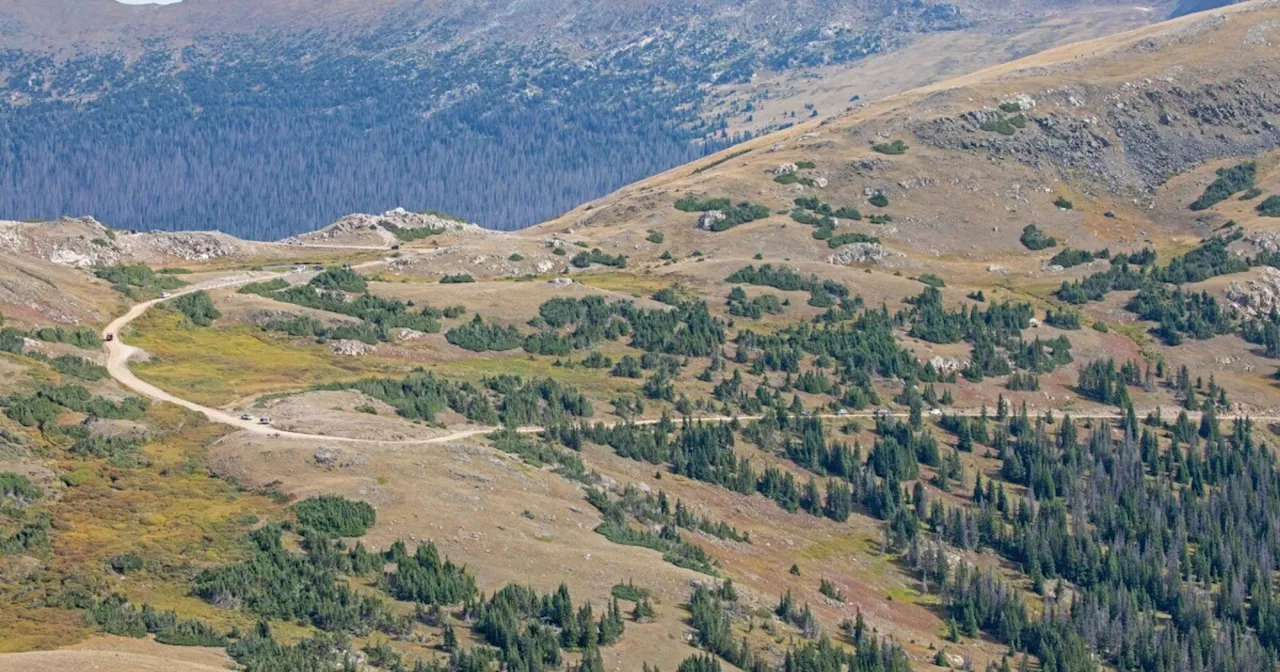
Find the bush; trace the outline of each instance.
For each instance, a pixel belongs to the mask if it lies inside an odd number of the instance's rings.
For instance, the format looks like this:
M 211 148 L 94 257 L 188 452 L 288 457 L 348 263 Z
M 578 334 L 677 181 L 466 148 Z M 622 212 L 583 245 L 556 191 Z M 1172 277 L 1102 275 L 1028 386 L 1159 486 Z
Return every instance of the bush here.
M 1200 211 L 1214 206 L 1234 194 L 1254 187 L 1256 176 L 1256 162 L 1245 162 L 1229 168 L 1224 168 L 1217 171 L 1218 178 L 1210 184 L 1199 198 L 1190 204 L 1189 208 L 1194 211 Z
M 459 347 L 476 352 L 495 351 L 504 351 L 521 347 L 525 338 L 515 326 L 502 327 L 496 324 L 485 323 L 478 313 L 472 320 L 447 331 L 445 335 L 448 342 Z
M 898 139 L 888 143 L 872 144 L 872 150 L 885 155 L 899 155 L 903 154 L 907 151 L 908 145 L 902 140 Z
M 513 253 L 508 257 L 508 261 L 515 262 L 519 262 L 524 260 L 524 256 L 518 253 Z
M 1075 311 L 1067 309 L 1063 309 L 1057 310 L 1049 309 L 1044 320 L 1045 324 L 1066 330 L 1076 330 L 1081 328 L 1081 317 L 1079 313 Z
M 829 248 L 837 248 L 844 245 L 858 243 L 874 243 L 878 244 L 880 241 L 878 237 L 855 232 L 847 232 L 831 236 L 827 241 Z
M 930 273 L 926 273 L 918 276 L 919 281 L 927 285 L 937 288 L 945 287 L 945 281 L 938 275 Z
M 985 122 L 980 126 L 983 131 L 998 133 L 1002 135 L 1010 136 L 1026 126 L 1026 117 L 1022 114 L 1018 114 L 1010 117 L 999 116 L 995 119 Z
M 1256 187 L 1251 187 L 1244 192 L 1239 198 L 1239 200 L 1244 201 L 1251 200 L 1262 195 L 1263 191 Z
M 341 291 L 355 293 L 364 293 L 367 289 L 367 280 L 360 274 L 352 269 L 340 268 L 329 268 L 312 278 L 309 284 L 314 287 L 321 289 Z
M 202 290 L 181 296 L 174 301 L 174 307 L 196 325 L 206 327 L 211 325 L 221 314 L 215 306 L 210 296 Z
M 655 244 L 660 244 L 664 242 L 665 238 L 664 234 L 662 232 L 654 230 L 649 230 L 646 239 L 647 241 Z
M 1050 259 L 1050 264 L 1058 265 L 1064 268 L 1069 268 L 1090 262 L 1096 259 L 1106 259 L 1109 255 L 1109 250 L 1103 250 L 1097 253 L 1067 247 L 1063 249 Z
M 0 472 L 0 497 L 12 499 L 22 503 L 29 503 L 40 499 L 44 494 L 42 489 L 37 485 L 31 482 L 27 476 L 9 472 Z
M 1092 326 L 1093 329 L 1101 333 L 1106 333 L 1109 331 L 1109 327 L 1107 323 L 1103 321 L 1095 321 Z
M 136 299 L 185 286 L 185 282 L 167 274 L 157 274 L 144 264 L 132 264 L 95 268 L 94 275 L 112 284 L 113 289 L 131 298 Z
M 447 274 L 440 278 L 440 284 L 463 284 L 474 283 L 475 281 L 474 277 L 466 273 L 460 273 L 458 274 Z
M 886 195 L 882 192 L 878 191 L 872 196 L 868 200 L 869 203 L 874 206 L 883 208 L 888 206 L 889 201 Z
M 98 365 L 85 358 L 73 355 L 62 355 L 50 360 L 51 367 L 60 374 L 72 376 L 87 381 L 97 381 L 106 378 L 108 374 L 106 368 Z
M 636 587 L 632 581 L 629 581 L 625 584 L 620 583 L 614 585 L 611 590 L 611 595 L 620 600 L 633 602 L 637 602 L 650 596 L 650 590 Z
M 881 225 L 891 223 L 893 220 L 892 216 L 887 214 L 874 214 L 869 217 L 869 223 L 876 225 Z
M 1280 217 L 1280 195 L 1271 195 L 1257 206 L 1256 210 L 1260 215 L 1270 217 Z
M 1054 205 L 1059 208 L 1067 210 L 1072 210 L 1074 206 L 1072 202 L 1064 197 L 1060 196 L 1054 200 Z
M 578 268 L 586 268 L 593 264 L 598 264 L 611 267 L 622 268 L 626 268 L 627 264 L 627 259 L 625 255 L 619 254 L 615 256 L 609 255 L 597 248 L 587 252 L 581 252 L 574 256 L 570 261 L 572 265 Z
M 410 242 L 442 234 L 447 230 L 443 228 L 420 227 L 414 228 L 404 228 L 397 226 L 383 226 L 394 235 L 400 242 Z
M 372 506 L 365 502 L 351 500 L 338 496 L 320 496 L 307 499 L 294 504 L 292 508 L 300 525 L 329 535 L 341 537 L 362 537 L 376 521 L 376 513 Z
M 1037 251 L 1057 246 L 1057 242 L 1056 238 L 1045 236 L 1041 230 L 1034 224 L 1028 224 L 1024 229 L 1020 237 L 1020 241 L 1028 250 Z
M 269 281 L 265 282 L 250 283 L 243 286 L 237 292 L 241 294 L 253 294 L 266 296 L 274 292 L 289 288 L 289 283 L 281 278 L 275 278 Z

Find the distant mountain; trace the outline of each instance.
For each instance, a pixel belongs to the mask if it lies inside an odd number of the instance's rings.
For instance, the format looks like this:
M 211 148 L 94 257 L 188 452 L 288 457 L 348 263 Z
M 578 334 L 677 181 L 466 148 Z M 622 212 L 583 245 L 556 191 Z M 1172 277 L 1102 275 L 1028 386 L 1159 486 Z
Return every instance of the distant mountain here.
M 1044 2 L 1014 3 L 893 1 L 661 0 L 531 2 L 394 0 L 374 3 L 349 0 L 190 0 L 170 6 L 126 6 L 111 0 L 0 1 L 0 217 L 18 218 L 89 214 L 121 228 L 219 229 L 249 238 L 280 238 L 354 211 L 382 211 L 396 206 L 454 212 L 493 228 L 512 229 L 536 223 L 632 181 L 687 161 L 785 121 L 743 125 L 772 90 L 745 92 L 766 77 L 824 77 L 880 54 L 910 49 L 919 36 L 942 31 L 1013 35 L 1047 17 L 1072 20 L 1108 3 Z M 1168 16 L 1172 7 L 1156 7 L 1147 21 Z

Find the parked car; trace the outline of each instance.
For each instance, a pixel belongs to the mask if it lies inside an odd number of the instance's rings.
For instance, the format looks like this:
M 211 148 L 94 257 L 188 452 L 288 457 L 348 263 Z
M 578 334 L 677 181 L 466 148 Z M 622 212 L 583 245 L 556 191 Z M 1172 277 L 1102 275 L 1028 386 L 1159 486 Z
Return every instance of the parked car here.
M 251 414 L 245 413 L 240 416 L 240 419 L 244 421 L 251 421 L 255 418 Z

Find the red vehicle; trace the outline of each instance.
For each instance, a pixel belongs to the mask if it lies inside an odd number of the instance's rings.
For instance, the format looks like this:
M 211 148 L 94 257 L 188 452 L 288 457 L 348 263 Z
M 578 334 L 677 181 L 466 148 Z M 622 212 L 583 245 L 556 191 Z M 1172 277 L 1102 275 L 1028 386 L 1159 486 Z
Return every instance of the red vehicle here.
M 103 339 L 107 342 L 110 342 L 114 340 L 114 334 L 106 334 L 105 338 Z

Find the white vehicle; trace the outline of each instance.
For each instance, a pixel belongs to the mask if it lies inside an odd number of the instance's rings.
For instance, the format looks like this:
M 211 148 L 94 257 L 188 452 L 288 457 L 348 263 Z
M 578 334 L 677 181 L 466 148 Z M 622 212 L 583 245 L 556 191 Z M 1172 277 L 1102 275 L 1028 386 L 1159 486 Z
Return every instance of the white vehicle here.
M 932 416 L 938 416 L 942 415 L 942 411 L 937 408 L 933 408 L 929 410 L 929 415 Z
M 846 409 L 842 408 L 838 410 L 837 411 L 836 415 L 841 416 L 847 416 L 850 412 Z
M 271 425 L 272 421 L 270 417 L 262 417 L 257 421 L 261 425 Z
M 170 298 L 170 293 L 168 292 L 162 292 L 161 297 L 161 299 L 166 299 Z
M 254 420 L 254 416 L 250 415 L 252 414 L 245 413 L 240 416 L 240 419 L 244 421 L 250 421 Z

